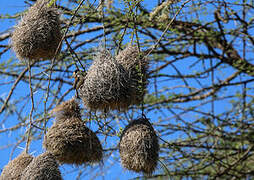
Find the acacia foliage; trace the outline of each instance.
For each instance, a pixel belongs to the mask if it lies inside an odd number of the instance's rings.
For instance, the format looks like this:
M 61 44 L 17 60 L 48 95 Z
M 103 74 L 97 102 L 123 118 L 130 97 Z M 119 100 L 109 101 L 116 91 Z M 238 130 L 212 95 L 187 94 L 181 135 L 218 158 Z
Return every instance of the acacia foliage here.
M 0 54 L 1 94 L 0 101 L 1 125 L 0 134 L 12 133 L 13 139 L 10 144 L 1 144 L 2 148 L 8 148 L 11 153 L 19 146 L 25 147 L 28 134 L 32 142 L 37 142 L 43 138 L 43 134 L 51 125 L 53 120 L 49 118 L 48 112 L 57 104 L 72 97 L 75 93 L 71 76 L 76 67 L 87 70 L 91 63 L 95 53 L 100 46 L 110 49 L 115 55 L 129 43 L 136 45 L 147 54 L 150 62 L 149 73 L 150 84 L 142 106 L 134 106 L 125 112 L 112 111 L 106 114 L 90 112 L 84 109 L 82 118 L 89 121 L 92 129 L 96 131 L 104 146 L 104 168 L 100 169 L 96 165 L 89 168 L 75 168 L 79 173 L 78 177 L 85 178 L 88 173 L 92 177 L 108 173 L 113 166 L 110 162 L 119 163 L 119 155 L 117 149 L 117 145 L 121 131 L 127 124 L 129 120 L 137 118 L 143 112 L 152 123 L 160 139 L 160 164 L 153 175 L 154 177 L 169 176 L 176 178 L 187 177 L 216 179 L 217 177 L 234 179 L 247 178 L 253 178 L 254 171 L 253 140 L 253 86 L 254 66 L 253 62 L 254 46 L 254 35 L 253 24 L 254 2 L 250 0 L 238 0 L 210 1 L 205 0 L 169 1 L 164 2 L 160 1 L 139 0 L 71 1 L 57 0 L 55 2 L 62 13 L 62 24 L 65 35 L 60 56 L 54 61 L 45 61 L 33 64 L 31 74 L 26 64 L 19 62 L 12 52 L 8 42 L 11 35 L 12 25 L 2 30 L 0 37 Z M 2 14 L 3 22 L 18 20 L 23 12 L 19 11 L 12 15 Z M 31 98 L 29 89 L 33 91 L 34 106 L 31 106 Z M 24 0 L 24 7 L 29 7 L 33 2 Z M 40 151 L 31 145 L 30 149 Z M 29 74 L 32 82 L 29 87 Z M 133 178 L 140 175 L 131 174 Z

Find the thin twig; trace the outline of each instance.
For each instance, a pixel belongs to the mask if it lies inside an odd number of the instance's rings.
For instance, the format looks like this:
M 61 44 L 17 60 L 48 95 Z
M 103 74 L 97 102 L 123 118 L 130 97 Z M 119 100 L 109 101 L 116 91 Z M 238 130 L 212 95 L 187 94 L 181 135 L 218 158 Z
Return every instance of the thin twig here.
M 33 122 L 32 117 L 34 109 L 34 101 L 33 92 L 31 79 L 32 75 L 30 61 L 28 62 L 29 76 L 29 84 L 30 94 L 31 104 L 31 108 L 29 116 L 29 125 L 27 134 L 27 138 L 25 152 L 28 153 L 29 147 L 31 141 L 30 136 L 31 136 L 32 124 Z
M 183 8 L 189 1 L 190 3 L 190 0 L 188 0 L 184 2 L 178 10 L 174 16 L 168 24 L 167 26 L 158 40 L 152 47 L 150 51 L 148 52 L 146 56 L 148 57 L 152 52 L 158 45 L 168 30 L 169 29 L 176 18 L 177 16 Z
M 16 87 L 25 74 L 28 70 L 30 68 L 26 67 L 20 74 L 11 88 L 11 89 L 2 107 L 1 106 L 0 114 L 4 111 L 7 106 L 8 103 Z
M 79 63 L 84 71 L 86 71 L 85 68 L 81 62 L 78 56 L 72 48 L 67 39 L 64 39 L 69 50 L 74 61 L 74 65 L 75 64 L 77 70 L 79 70 L 78 66 L 75 61 L 75 58 L 76 58 Z M 75 56 L 74 58 L 73 55 Z
M 71 23 L 74 19 L 78 11 L 85 0 L 82 0 L 79 4 L 75 10 L 73 15 L 70 20 L 65 31 L 60 43 L 59 44 L 58 49 L 57 47 L 56 53 L 58 52 L 61 46 L 61 44 L 65 38 L 69 30 Z M 49 92 L 51 76 L 52 76 L 52 71 L 56 57 L 57 56 L 55 56 L 52 61 L 49 74 L 49 79 L 47 88 L 46 95 L 44 103 L 44 116 L 48 115 L 47 114 L 46 109 L 47 102 L 49 97 Z M 46 128 L 47 120 L 45 120 L 44 123 L 43 127 L 44 131 L 44 135 L 46 135 Z
M 103 41 L 104 49 L 106 49 L 106 32 L 104 18 L 105 18 L 104 11 L 104 0 L 100 0 L 100 3 L 98 7 L 100 15 L 102 20 L 100 21 L 102 21 L 103 31 Z

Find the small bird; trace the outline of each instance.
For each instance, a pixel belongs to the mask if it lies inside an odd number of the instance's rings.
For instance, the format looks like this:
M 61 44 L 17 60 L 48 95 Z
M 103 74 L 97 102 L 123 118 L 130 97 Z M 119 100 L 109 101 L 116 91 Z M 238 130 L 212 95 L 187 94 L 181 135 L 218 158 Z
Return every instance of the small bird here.
M 86 73 L 85 71 L 81 71 L 77 69 L 77 70 L 74 71 L 72 76 L 75 80 L 74 81 L 73 87 L 76 91 L 76 94 L 77 98 L 80 98 L 78 94 L 78 90 L 83 84 L 85 79 Z

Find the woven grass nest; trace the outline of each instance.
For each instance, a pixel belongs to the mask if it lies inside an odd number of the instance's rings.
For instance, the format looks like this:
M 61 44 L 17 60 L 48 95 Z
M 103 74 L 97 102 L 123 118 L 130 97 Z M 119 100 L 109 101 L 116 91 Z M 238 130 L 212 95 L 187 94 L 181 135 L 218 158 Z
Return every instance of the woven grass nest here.
M 53 109 L 53 112 L 56 117 L 56 120 L 52 127 L 49 129 L 44 139 L 43 145 L 47 151 L 51 152 L 56 158 L 60 163 L 73 164 L 78 164 L 76 165 L 83 164 L 89 162 L 99 162 L 102 158 L 102 147 L 98 138 L 95 133 L 85 126 L 84 122 L 81 120 L 81 116 L 79 106 L 75 99 L 72 99 L 60 105 Z
M 159 156 L 159 148 L 158 139 L 156 134 L 152 126 L 146 118 L 140 118 L 129 123 L 129 124 L 124 130 L 121 136 L 120 141 L 119 148 L 122 166 L 129 170 L 137 172 L 142 172 L 145 174 L 152 174 L 156 167 Z
M 30 155 L 24 152 L 17 157 L 13 160 L 8 163 L 4 168 L 0 177 L 0 180 L 15 180 L 20 179 L 22 174 L 25 169 L 30 163 L 33 159 L 34 158 Z
M 19 60 L 37 61 L 49 59 L 52 59 L 56 54 L 57 49 L 61 41 L 62 36 L 61 31 L 61 27 L 59 18 L 59 14 L 56 8 L 48 7 L 49 0 L 38 0 L 34 5 L 30 7 L 16 27 L 14 29 L 11 39 L 11 44 L 13 49 L 17 56 Z
M 129 104 L 128 102 L 130 98 L 130 84 L 128 74 L 121 64 L 116 62 L 115 58 L 111 56 L 110 52 L 106 50 L 101 50 L 95 57 L 93 63 L 89 69 L 86 76 L 83 84 L 79 89 L 79 94 L 83 101 L 85 106 L 92 110 L 103 110 L 101 111 L 127 109 Z
M 21 180 L 62 180 L 62 178 L 60 170 L 59 170 L 57 162 L 55 158 L 51 153 L 45 152 L 32 160 L 32 161 L 26 168 L 23 173 L 21 177 Z
M 123 66 L 128 73 L 128 74 L 130 81 L 130 93 L 131 97 L 129 102 L 130 106 L 132 104 L 138 104 L 142 103 L 144 96 L 146 92 L 146 88 L 148 83 L 148 62 L 147 58 L 145 58 L 143 53 L 139 51 L 138 47 L 136 46 L 127 46 L 126 48 L 119 53 L 116 57 L 116 61 Z

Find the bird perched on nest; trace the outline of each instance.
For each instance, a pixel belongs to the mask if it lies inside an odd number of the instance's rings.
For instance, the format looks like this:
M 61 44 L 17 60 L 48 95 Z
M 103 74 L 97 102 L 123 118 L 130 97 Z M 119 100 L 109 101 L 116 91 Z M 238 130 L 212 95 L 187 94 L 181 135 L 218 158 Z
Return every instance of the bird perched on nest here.
M 76 91 L 76 97 L 79 98 L 80 98 L 78 92 L 78 90 L 81 86 L 82 85 L 84 84 L 84 81 L 87 73 L 84 71 L 82 71 L 78 69 L 74 71 L 72 76 L 75 80 L 74 81 L 73 87 Z

